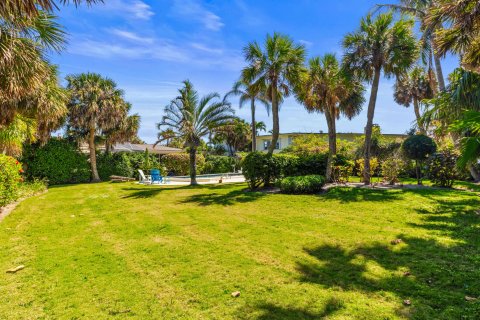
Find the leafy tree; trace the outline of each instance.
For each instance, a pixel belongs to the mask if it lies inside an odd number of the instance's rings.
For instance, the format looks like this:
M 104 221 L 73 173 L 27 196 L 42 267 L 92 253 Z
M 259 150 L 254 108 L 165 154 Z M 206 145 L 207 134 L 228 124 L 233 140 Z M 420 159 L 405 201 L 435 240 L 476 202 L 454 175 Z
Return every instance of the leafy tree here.
M 68 118 L 69 126 L 86 137 L 89 145 L 90 161 L 93 182 L 100 181 L 96 163 L 96 156 L 95 139 L 96 135 L 119 126 L 127 114 L 127 105 L 123 98 L 123 91 L 119 90 L 115 82 L 98 74 L 92 73 L 85 73 L 81 74 L 67 76 L 68 85 L 67 88 L 70 92 L 69 111 Z
M 190 160 L 190 169 L 191 185 L 197 185 L 196 176 L 196 154 L 203 138 L 211 132 L 214 127 L 217 130 L 224 128 L 232 119 L 234 113 L 230 104 L 226 101 L 219 100 L 219 95 L 216 93 L 209 94 L 200 99 L 197 92 L 190 81 L 187 80 L 183 82 L 184 86 L 179 91 L 179 95 L 166 106 L 164 110 L 164 115 L 161 122 L 157 125 L 160 132 L 159 136 L 161 137 L 164 131 L 170 129 L 174 132 L 176 138 L 186 141 L 183 146 L 189 148 Z M 161 143 L 160 139 L 157 143 Z
M 435 153 L 436 149 L 436 145 L 434 141 L 430 137 L 423 135 L 413 135 L 405 140 L 402 146 L 402 150 L 408 159 L 415 160 L 416 168 L 417 181 L 420 186 L 422 184 L 421 179 L 421 171 L 420 166 L 421 162 L 427 159 L 431 155 Z
M 257 133 L 256 124 L 255 113 L 256 109 L 255 102 L 263 104 L 266 109 L 268 114 L 270 113 L 270 105 L 268 99 L 264 96 L 265 92 L 262 88 L 256 87 L 252 85 L 245 81 L 240 80 L 235 83 L 231 91 L 226 94 L 225 99 L 232 95 L 239 96 L 239 107 L 242 108 L 245 104 L 250 103 L 251 115 L 251 131 L 252 151 L 256 150 L 256 131 Z
M 305 49 L 303 45 L 295 44 L 291 38 L 287 36 L 274 32 L 273 36 L 267 34 L 263 50 L 257 42 L 249 43 L 244 49 L 244 56 L 249 65 L 243 69 L 241 77 L 244 81 L 250 84 L 256 90 L 265 88 L 265 95 L 271 103 L 272 110 L 273 126 L 272 140 L 268 150 L 268 154 L 273 154 L 279 135 L 279 106 L 283 102 L 284 98 L 289 96 L 292 88 L 297 85 L 304 70 L 303 64 L 305 59 Z
M 309 68 L 296 90 L 296 95 L 298 100 L 305 105 L 306 109 L 310 112 L 320 112 L 325 114 L 328 129 L 329 145 L 329 154 L 326 175 L 326 180 L 331 182 L 333 160 L 337 152 L 336 125 L 336 120 L 342 115 L 350 119 L 359 114 L 365 100 L 363 96 L 364 88 L 361 83 L 348 75 L 340 66 L 334 54 L 326 54 L 325 56 L 312 58 L 309 62 Z
M 418 54 L 417 43 L 412 31 L 413 25 L 413 20 L 401 20 L 394 22 L 392 13 L 379 15 L 374 19 L 369 15 L 361 21 L 360 28 L 355 32 L 347 34 L 343 42 L 343 46 L 345 49 L 344 64 L 349 71 L 353 73 L 360 79 L 372 83 L 371 92 L 367 114 L 367 122 L 365 130 L 365 153 L 364 184 L 370 184 L 370 151 L 373 121 L 379 85 L 382 72 L 386 77 L 397 76 L 401 75 L 410 68 L 417 58 Z
M 234 155 L 236 151 L 244 151 L 252 141 L 251 138 L 251 129 L 249 124 L 245 120 L 241 119 L 235 117 L 230 121 L 223 127 L 215 130 L 215 135 L 213 141 L 219 143 L 225 142 L 229 149 L 230 156 Z
M 424 99 L 429 99 L 433 98 L 434 90 L 431 86 L 431 84 L 425 72 L 422 68 L 417 66 L 413 70 L 398 77 L 394 89 L 394 98 L 396 102 L 408 108 L 413 103 L 414 110 L 416 118 L 417 126 L 421 134 L 425 134 L 426 132 L 425 128 L 422 122 L 422 117 L 420 111 L 420 105 Z

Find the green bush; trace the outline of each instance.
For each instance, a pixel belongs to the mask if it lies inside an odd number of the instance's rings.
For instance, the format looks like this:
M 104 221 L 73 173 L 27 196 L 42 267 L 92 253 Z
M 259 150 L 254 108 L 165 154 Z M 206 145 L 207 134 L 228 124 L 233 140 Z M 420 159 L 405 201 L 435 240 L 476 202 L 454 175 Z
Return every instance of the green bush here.
M 248 184 L 250 189 L 254 190 L 261 186 L 264 182 L 265 177 L 268 164 L 266 154 L 256 151 L 250 153 L 243 158 L 242 163 L 242 171 Z
M 0 207 L 4 206 L 9 203 L 17 199 L 19 189 L 19 185 L 22 179 L 21 176 L 21 172 L 23 172 L 21 164 L 15 159 L 9 156 L 4 155 L 0 153 Z
M 176 153 L 174 154 L 169 154 L 162 157 L 162 165 L 166 168 L 167 172 L 176 175 L 188 175 L 190 170 L 190 157 L 188 153 Z M 196 156 L 197 170 L 197 174 L 202 172 L 203 168 L 205 164 L 205 158 L 202 154 L 197 154 Z
M 428 176 L 433 184 L 437 186 L 446 187 L 452 187 L 454 182 L 457 177 L 456 164 L 459 155 L 452 150 L 447 149 L 437 153 L 433 154 L 429 159 L 427 166 L 427 170 Z
M 236 160 L 232 157 L 224 156 L 218 156 L 208 155 L 205 160 L 205 163 L 202 172 L 206 174 L 225 173 L 232 172 L 236 164 Z
M 318 153 L 309 155 L 299 156 L 296 168 L 292 168 L 296 171 L 285 174 L 285 176 L 302 175 L 320 175 L 324 176 L 326 174 L 326 170 L 328 157 L 328 153 Z
M 382 173 L 385 181 L 391 185 L 393 185 L 397 182 L 400 175 L 404 167 L 404 162 L 399 158 L 394 157 L 386 159 L 381 165 L 382 171 Z
M 133 177 L 134 173 L 128 153 L 97 153 L 97 168 L 100 178 L 104 181 L 108 181 L 110 176 L 114 175 L 126 177 Z
M 304 176 L 287 177 L 281 180 L 280 184 L 280 188 L 283 193 L 292 194 L 312 194 L 319 193 L 322 189 L 325 183 L 325 177 L 318 175 L 307 175 Z
M 26 169 L 27 179 L 32 180 L 35 178 L 47 180 L 49 184 L 53 185 L 57 184 L 78 183 L 86 182 L 90 181 L 90 167 L 86 155 L 77 150 L 76 144 L 65 139 L 52 138 L 46 145 L 42 146 L 38 144 L 34 144 L 26 147 L 23 154 L 22 161 Z

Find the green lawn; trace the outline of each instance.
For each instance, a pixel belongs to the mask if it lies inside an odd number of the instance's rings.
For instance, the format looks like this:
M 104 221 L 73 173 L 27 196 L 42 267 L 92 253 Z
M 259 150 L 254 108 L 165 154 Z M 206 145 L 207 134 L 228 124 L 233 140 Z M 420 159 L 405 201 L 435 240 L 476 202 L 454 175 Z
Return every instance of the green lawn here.
M 45 194 L 28 199 L 0 224 L 0 269 L 5 270 L 23 264 L 27 267 L 17 273 L 0 275 L 0 319 L 319 319 L 480 319 L 480 300 L 466 301 L 465 296 L 480 297 L 480 216 L 475 212 L 480 203 L 478 193 L 438 189 L 416 190 L 375 190 L 340 188 L 318 196 L 296 196 L 244 192 L 245 184 L 190 187 L 156 187 L 102 183 L 102 184 L 53 187 Z M 392 246 L 391 241 L 397 237 L 404 241 Z M 233 298 L 231 292 L 241 291 L 241 297 Z M 410 307 L 403 304 L 405 299 L 412 301 Z

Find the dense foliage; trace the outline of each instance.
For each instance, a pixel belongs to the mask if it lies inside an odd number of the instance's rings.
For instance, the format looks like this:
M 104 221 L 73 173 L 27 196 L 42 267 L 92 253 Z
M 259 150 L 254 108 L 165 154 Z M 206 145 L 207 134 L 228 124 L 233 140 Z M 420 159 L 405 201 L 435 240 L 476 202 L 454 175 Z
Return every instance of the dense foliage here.
M 287 177 L 281 180 L 280 184 L 280 188 L 283 193 L 292 194 L 312 194 L 319 193 L 322 189 L 325 183 L 325 177 L 318 175 L 307 175 L 304 176 Z
M 205 160 L 205 164 L 203 167 L 202 173 L 206 174 L 225 173 L 232 172 L 236 166 L 236 162 L 235 158 L 226 156 L 219 156 L 207 155 Z
M 26 168 L 27 178 L 33 181 L 33 178 L 46 179 L 50 185 L 60 184 L 89 182 L 90 178 L 90 167 L 88 163 L 87 156 L 78 151 L 76 144 L 64 139 L 51 139 L 46 145 L 34 144 L 25 148 L 22 160 Z
M 393 185 L 397 182 L 400 175 L 405 165 L 402 159 L 395 157 L 391 157 L 382 162 L 381 168 L 384 179 L 388 184 Z
M 459 155 L 450 149 L 446 149 L 434 154 L 430 157 L 428 162 L 427 167 L 428 176 L 433 184 L 438 186 L 445 187 L 451 187 L 458 175 L 456 169 L 456 163 Z
M 402 145 L 402 150 L 404 154 L 408 159 L 415 160 L 417 181 L 421 185 L 422 170 L 421 165 L 423 161 L 427 159 L 430 155 L 434 154 L 436 150 L 436 145 L 434 141 L 429 136 L 421 135 L 413 135 L 406 139 Z
M 19 184 L 22 178 L 21 179 L 22 166 L 17 160 L 12 157 L 0 154 L 0 207 L 4 206 L 12 201 L 16 200 L 17 196 L 18 196 Z
M 178 153 L 172 154 L 164 155 L 161 160 L 162 164 L 166 169 L 167 173 L 170 175 L 188 175 L 190 172 L 190 155 L 186 153 Z M 198 172 L 202 172 L 203 168 L 205 164 L 205 157 L 200 154 L 196 154 L 196 166 Z

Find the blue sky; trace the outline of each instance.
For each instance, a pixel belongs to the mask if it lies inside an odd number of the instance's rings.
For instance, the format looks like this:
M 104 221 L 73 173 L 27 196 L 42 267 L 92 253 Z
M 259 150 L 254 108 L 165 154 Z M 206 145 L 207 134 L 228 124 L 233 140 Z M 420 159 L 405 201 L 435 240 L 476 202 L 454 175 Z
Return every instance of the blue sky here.
M 73 73 L 96 72 L 114 79 L 125 92 L 127 100 L 133 104 L 133 111 L 139 113 L 143 119 L 139 137 L 148 142 L 155 142 L 157 131 L 154 124 L 161 120 L 163 107 L 175 96 L 182 80 L 190 79 L 201 94 L 212 92 L 226 93 L 237 79 L 244 64 L 241 49 L 252 40 L 263 41 L 267 33 L 279 32 L 287 34 L 307 47 L 309 57 L 334 52 L 340 58 L 342 54 L 341 42 L 344 35 L 358 28 L 360 20 L 379 0 L 343 0 L 331 1 L 309 0 L 256 0 L 105 0 L 106 4 L 89 7 L 82 6 L 76 9 L 72 6 L 62 8 L 59 14 L 60 23 L 64 25 L 68 34 L 68 47 L 62 54 L 51 56 L 52 62 L 59 65 L 62 76 Z M 402 133 L 410 128 L 414 120 L 413 109 L 398 106 L 392 99 L 393 80 L 382 79 L 378 98 L 375 120 L 385 133 Z M 324 115 L 308 113 L 291 97 L 281 106 L 280 125 L 281 132 L 310 132 L 327 131 Z M 363 112 L 351 121 L 341 119 L 336 127 L 339 132 L 362 132 L 366 121 L 366 105 Z M 457 64 L 456 58 L 449 57 L 443 61 L 444 73 L 448 74 Z M 271 120 L 263 109 L 258 109 L 258 121 L 264 121 L 271 130 Z M 237 116 L 250 120 L 248 108 L 238 110 L 237 101 L 233 100 Z

